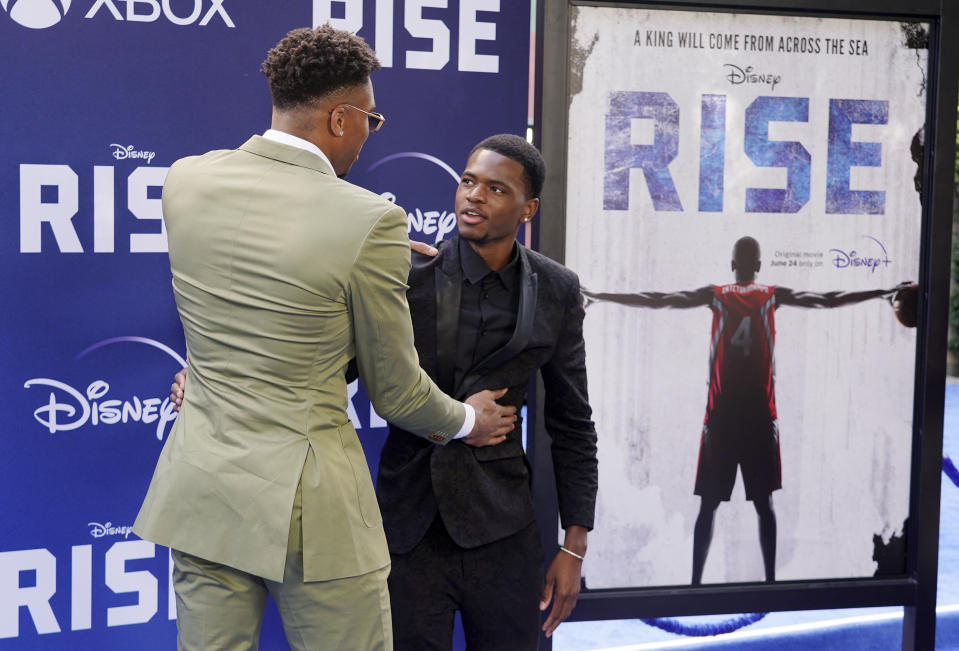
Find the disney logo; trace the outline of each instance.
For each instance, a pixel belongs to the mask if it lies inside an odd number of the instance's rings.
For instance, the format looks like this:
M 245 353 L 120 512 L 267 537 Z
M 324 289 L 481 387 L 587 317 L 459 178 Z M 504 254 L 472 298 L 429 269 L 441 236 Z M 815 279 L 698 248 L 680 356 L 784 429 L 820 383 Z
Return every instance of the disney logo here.
M 889 266 L 892 262 L 889 258 L 886 249 L 882 243 L 874 237 L 867 235 L 866 238 L 875 242 L 879 247 L 881 251 L 881 257 L 875 257 L 863 255 L 855 250 L 846 251 L 834 248 L 829 251 L 836 254 L 832 261 L 835 267 L 840 269 L 849 268 L 862 268 L 869 269 L 872 274 L 881 266 Z
M 444 239 L 445 235 L 453 231 L 456 226 L 456 217 L 454 211 L 440 211 L 436 210 L 424 211 L 417 208 L 412 212 L 407 212 L 408 224 L 408 233 L 418 232 L 427 235 L 435 235 L 434 244 Z M 385 192 L 380 195 L 395 204 L 396 196 L 390 192 Z
M 153 398 L 141 399 L 134 395 L 128 400 L 111 399 L 101 400 L 109 391 L 110 385 L 102 380 L 96 380 L 88 385 L 84 393 L 62 382 L 45 378 L 35 378 L 25 382 L 23 387 L 44 386 L 52 388 L 47 401 L 33 412 L 35 420 L 46 427 L 50 434 L 62 431 L 70 431 L 81 427 L 89 422 L 93 426 L 131 422 L 156 423 L 155 433 L 158 440 L 162 440 L 167 425 L 178 416 L 169 398 Z
M 95 522 L 91 522 L 87 525 L 91 527 L 90 535 L 94 538 L 98 539 L 107 536 L 117 536 L 121 535 L 127 539 L 133 529 L 131 525 L 121 526 L 115 526 L 110 522 L 103 524 Z
M 456 225 L 455 213 L 452 211 L 431 211 L 423 212 L 418 208 L 413 212 L 408 213 L 408 232 L 416 231 L 428 235 L 433 235 L 435 232 L 434 244 L 444 239 L 445 235 L 453 231 Z
M 733 64 L 725 63 L 724 67 L 729 68 L 726 78 L 731 85 L 750 84 L 768 84 L 770 87 L 770 92 L 774 90 L 776 85 L 781 82 L 781 76 L 776 74 L 765 72 L 755 72 L 753 67 L 749 66 L 742 68 Z
M 136 150 L 133 145 L 124 146 L 117 144 L 112 144 L 109 146 L 114 148 L 112 155 L 116 160 L 135 159 L 144 159 L 149 165 L 155 156 L 155 152 L 143 150 Z

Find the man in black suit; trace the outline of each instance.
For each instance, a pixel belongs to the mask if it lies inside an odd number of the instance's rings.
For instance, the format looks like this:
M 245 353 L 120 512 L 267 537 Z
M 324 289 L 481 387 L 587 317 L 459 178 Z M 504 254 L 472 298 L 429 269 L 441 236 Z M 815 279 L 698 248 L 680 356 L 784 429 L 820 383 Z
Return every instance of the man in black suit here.
M 389 584 L 396 650 L 451 649 L 455 611 L 460 610 L 469 651 L 511 651 L 537 648 L 540 628 L 549 636 L 571 612 L 579 594 L 582 562 L 593 521 L 597 485 L 596 436 L 587 395 L 583 325 L 584 313 L 578 278 L 571 270 L 515 242 L 519 228 L 536 215 L 546 167 L 538 150 L 517 135 L 497 135 L 480 142 L 471 152 L 455 195 L 458 236 L 441 243 L 436 257 L 414 253 L 407 294 L 420 363 L 440 389 L 457 398 L 484 389 L 509 389 L 497 402 L 518 407 L 524 404 L 529 383 L 539 370 L 545 387 L 545 426 L 550 436 L 564 543 L 544 574 L 544 554 L 532 505 L 530 469 L 521 440 L 521 422 L 495 445 L 474 449 L 458 441 L 439 447 L 392 425 L 380 458 L 377 492 L 392 560 Z M 180 371 L 170 399 L 180 401 L 185 372 Z M 542 625 L 540 611 L 551 609 Z
M 421 365 L 442 390 L 458 397 L 486 388 L 509 387 L 500 404 L 522 406 L 530 381 L 539 369 L 545 386 L 545 424 L 551 440 L 564 544 L 543 575 L 544 554 L 531 500 L 529 464 L 523 449 L 519 422 L 502 444 L 475 450 L 457 441 L 441 448 L 392 425 L 381 455 L 377 491 L 392 559 L 389 581 L 396 649 L 451 649 L 454 612 L 459 609 L 470 650 L 536 649 L 540 628 L 550 635 L 576 604 L 588 529 L 592 528 L 597 481 L 596 436 L 587 399 L 582 300 L 578 279 L 571 270 L 516 243 L 517 230 L 536 215 L 546 167 L 538 150 L 518 136 L 497 135 L 480 142 L 471 152 L 455 196 L 458 236 L 441 243 L 437 257 L 414 254 L 407 293 Z M 554 605 L 541 627 L 540 611 Z

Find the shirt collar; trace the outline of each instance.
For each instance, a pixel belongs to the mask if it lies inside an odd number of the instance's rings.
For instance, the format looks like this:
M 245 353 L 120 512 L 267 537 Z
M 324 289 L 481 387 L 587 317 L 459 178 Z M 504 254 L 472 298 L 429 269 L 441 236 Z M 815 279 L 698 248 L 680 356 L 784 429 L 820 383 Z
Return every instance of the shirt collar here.
M 492 271 L 480 255 L 476 253 L 466 240 L 459 238 L 460 264 L 465 278 L 473 285 L 480 283 L 488 275 L 493 273 L 508 290 L 513 287 L 517 278 L 519 265 L 518 260 L 517 244 L 514 243 L 512 257 L 505 267 L 496 272 Z
M 264 138 L 283 144 L 299 148 L 308 151 L 317 155 L 333 170 L 333 166 L 329 159 L 320 148 L 313 143 L 306 140 L 285 132 L 273 129 L 268 129 L 263 135 Z

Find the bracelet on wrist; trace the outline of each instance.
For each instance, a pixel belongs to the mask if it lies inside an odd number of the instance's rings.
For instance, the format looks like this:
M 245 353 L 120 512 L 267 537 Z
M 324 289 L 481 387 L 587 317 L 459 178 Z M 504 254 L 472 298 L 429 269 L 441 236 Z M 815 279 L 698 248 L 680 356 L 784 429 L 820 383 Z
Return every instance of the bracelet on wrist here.
M 580 560 L 584 560 L 584 556 L 576 553 L 570 550 L 564 546 L 560 546 L 559 549 L 564 552 Z

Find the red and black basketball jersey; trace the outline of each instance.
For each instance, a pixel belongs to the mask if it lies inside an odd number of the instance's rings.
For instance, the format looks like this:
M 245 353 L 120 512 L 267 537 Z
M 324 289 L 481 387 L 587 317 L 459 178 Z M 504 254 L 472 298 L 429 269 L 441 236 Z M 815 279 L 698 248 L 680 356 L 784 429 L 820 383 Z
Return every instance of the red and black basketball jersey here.
M 775 287 L 754 283 L 736 283 L 714 287 L 711 307 L 713 314 L 711 340 L 708 401 L 705 419 L 707 423 L 717 410 L 732 409 L 739 411 L 744 409 L 776 419 L 774 379 L 775 311 Z

